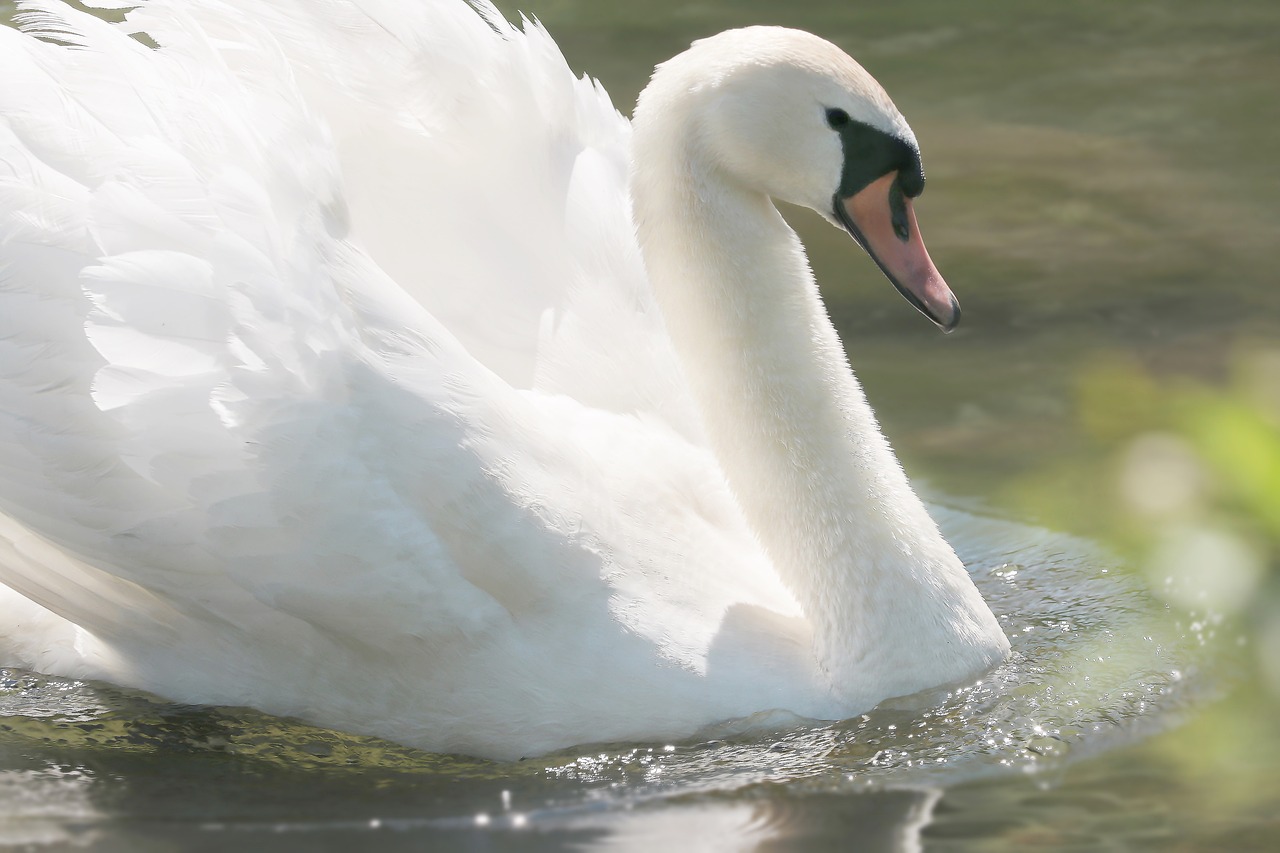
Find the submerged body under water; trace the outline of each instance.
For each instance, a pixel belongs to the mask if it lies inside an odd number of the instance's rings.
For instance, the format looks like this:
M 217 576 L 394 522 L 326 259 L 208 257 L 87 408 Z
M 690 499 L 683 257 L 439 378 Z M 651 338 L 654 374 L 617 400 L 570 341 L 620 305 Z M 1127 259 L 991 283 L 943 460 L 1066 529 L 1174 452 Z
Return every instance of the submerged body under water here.
M 969 786 L 1062 772 L 1075 759 L 1131 744 L 1170 725 L 1220 687 L 1202 623 L 1180 623 L 1086 541 L 955 509 L 933 509 L 1014 644 L 1011 658 L 976 683 L 906 697 L 844 722 L 814 723 L 767 715 L 732 723 L 685 744 L 600 744 L 513 763 L 426 754 L 375 739 L 339 734 L 245 710 L 182 706 L 114 687 L 7 670 L 0 686 L 0 844 L 171 839 L 189 845 L 226 843 L 246 832 L 286 849 L 315 844 L 318 835 L 388 833 L 379 845 L 488 834 L 546 842 L 654 838 L 670 832 L 744 844 L 807 837 L 822 830 L 856 832 L 866 845 L 895 849 L 937 821 L 939 804 Z

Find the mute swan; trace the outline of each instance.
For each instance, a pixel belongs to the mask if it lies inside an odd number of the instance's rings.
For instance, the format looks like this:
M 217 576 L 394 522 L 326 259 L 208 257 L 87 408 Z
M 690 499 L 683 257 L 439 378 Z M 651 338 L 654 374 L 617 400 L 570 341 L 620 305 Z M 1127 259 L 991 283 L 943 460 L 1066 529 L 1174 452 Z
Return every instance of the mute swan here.
M 0 467 L 0 663 L 136 686 L 185 702 L 248 706 L 431 749 L 510 759 L 589 741 L 668 739 L 769 709 L 839 720 L 892 697 L 975 676 L 1007 655 L 1004 633 L 906 480 L 848 366 L 799 244 L 771 199 L 806 205 L 848 230 L 914 304 L 945 330 L 959 309 L 925 251 L 911 206 L 924 181 L 915 136 L 880 86 L 840 49 L 808 33 L 758 26 L 709 37 L 657 69 L 628 126 L 593 81 L 575 79 L 540 26 L 512 27 L 487 3 L 368 0 L 150 0 L 114 26 L 46 0 L 26 0 L 25 33 L 0 29 Z

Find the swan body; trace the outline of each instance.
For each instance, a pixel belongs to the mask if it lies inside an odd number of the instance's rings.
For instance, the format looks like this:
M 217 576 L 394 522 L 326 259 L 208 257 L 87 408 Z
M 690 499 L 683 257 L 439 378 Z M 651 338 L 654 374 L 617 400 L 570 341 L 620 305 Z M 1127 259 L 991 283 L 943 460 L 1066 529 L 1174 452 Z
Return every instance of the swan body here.
M 574 80 L 547 34 L 461 2 L 153 0 L 113 26 L 52 2 L 25 2 L 27 32 L 0 30 L 0 238 L 0 663 L 127 684 L 188 702 L 248 706 L 431 749 L 512 759 L 582 742 L 685 737 L 710 724 L 775 709 L 817 719 L 841 719 L 888 698 L 975 676 L 1008 653 L 1002 630 L 904 477 L 847 364 L 799 244 L 770 199 L 803 203 L 851 230 L 918 307 L 946 328 L 959 311 L 923 250 L 909 205 L 922 179 L 914 136 L 883 90 L 849 57 L 815 36 L 770 27 L 724 32 L 659 67 L 629 126 L 591 80 Z

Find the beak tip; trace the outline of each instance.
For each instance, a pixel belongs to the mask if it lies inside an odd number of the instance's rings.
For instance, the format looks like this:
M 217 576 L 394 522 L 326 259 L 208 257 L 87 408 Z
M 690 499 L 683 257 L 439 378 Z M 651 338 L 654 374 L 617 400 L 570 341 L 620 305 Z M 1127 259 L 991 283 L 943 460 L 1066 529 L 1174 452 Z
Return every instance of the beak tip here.
M 950 316 L 944 320 L 935 320 L 935 321 L 944 334 L 949 334 L 955 330 L 959 324 L 961 319 L 961 309 L 953 294 L 951 301 L 951 307 Z

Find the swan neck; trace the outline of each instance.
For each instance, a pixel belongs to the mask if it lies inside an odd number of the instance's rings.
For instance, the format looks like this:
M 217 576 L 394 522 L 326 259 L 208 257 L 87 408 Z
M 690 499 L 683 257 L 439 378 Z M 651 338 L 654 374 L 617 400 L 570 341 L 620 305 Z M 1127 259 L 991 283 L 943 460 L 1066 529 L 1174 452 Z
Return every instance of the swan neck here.
M 661 310 L 697 402 L 712 447 L 750 525 L 811 624 L 817 659 L 840 698 L 863 706 L 957 678 L 999 659 L 989 652 L 1004 639 L 961 564 L 914 493 L 878 427 L 827 314 L 799 240 L 767 197 L 686 165 L 689 182 L 681 187 L 652 181 L 641 167 L 633 175 L 633 196 L 645 260 Z M 939 643 L 939 659 L 925 664 L 904 655 L 922 643 Z M 975 635 L 1000 635 L 974 656 Z

